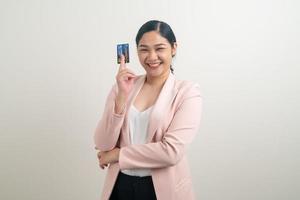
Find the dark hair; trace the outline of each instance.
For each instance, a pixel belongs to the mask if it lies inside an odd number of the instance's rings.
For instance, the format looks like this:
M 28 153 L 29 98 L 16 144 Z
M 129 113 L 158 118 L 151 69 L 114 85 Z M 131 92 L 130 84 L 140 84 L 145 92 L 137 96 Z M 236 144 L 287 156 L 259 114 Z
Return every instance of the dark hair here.
M 172 47 L 174 47 L 174 45 L 176 42 L 176 38 L 173 31 L 170 26 L 166 23 L 162 21 L 155 20 L 151 20 L 142 25 L 138 32 L 136 36 L 136 45 L 138 46 L 140 40 L 145 33 L 152 31 L 156 31 L 163 37 L 167 39 L 171 46 Z M 174 70 L 171 64 L 170 69 L 173 74 L 174 72 Z M 172 55 L 173 58 L 176 55 Z

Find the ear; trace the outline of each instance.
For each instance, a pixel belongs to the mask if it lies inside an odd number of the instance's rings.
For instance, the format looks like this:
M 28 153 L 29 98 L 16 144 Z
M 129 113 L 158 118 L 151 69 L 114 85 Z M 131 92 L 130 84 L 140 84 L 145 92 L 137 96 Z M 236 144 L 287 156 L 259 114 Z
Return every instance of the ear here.
M 174 57 L 176 53 L 177 49 L 177 45 L 176 41 L 173 45 L 172 50 L 172 57 Z

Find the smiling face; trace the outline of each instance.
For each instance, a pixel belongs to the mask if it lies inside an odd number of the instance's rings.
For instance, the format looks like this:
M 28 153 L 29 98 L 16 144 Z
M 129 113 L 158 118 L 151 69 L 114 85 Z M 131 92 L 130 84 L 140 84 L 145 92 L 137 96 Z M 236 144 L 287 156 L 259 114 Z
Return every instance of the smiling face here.
M 172 47 L 168 40 L 160 35 L 157 31 L 151 31 L 144 34 L 139 42 L 137 50 L 138 52 L 139 61 L 146 71 L 148 77 L 156 78 L 162 76 L 162 77 L 170 73 L 170 67 L 172 59 L 172 55 L 175 55 L 177 46 L 176 43 Z

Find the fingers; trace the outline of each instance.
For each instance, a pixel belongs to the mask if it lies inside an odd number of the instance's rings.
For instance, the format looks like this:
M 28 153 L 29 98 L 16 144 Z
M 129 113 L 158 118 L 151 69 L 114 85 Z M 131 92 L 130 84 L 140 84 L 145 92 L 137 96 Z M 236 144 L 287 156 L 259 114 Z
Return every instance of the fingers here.
M 108 166 L 108 164 L 99 164 L 99 165 L 101 169 L 106 169 L 104 168 Z
M 133 73 L 128 71 L 123 71 L 117 75 L 116 79 L 119 80 L 128 80 L 129 79 L 134 78 L 137 76 Z
M 121 57 L 120 66 L 118 71 L 118 75 L 117 73 L 116 78 L 118 81 L 123 80 L 128 80 L 132 79 L 136 77 L 135 73 L 133 71 L 126 67 L 125 62 L 125 57 L 122 53 Z
M 97 156 L 99 163 L 99 167 L 102 169 L 106 169 L 104 168 L 108 166 L 108 164 L 101 164 L 102 160 L 101 162 L 101 157 L 103 153 L 104 152 L 99 151 L 97 154 Z M 96 148 L 95 146 L 95 150 L 98 150 L 97 146 Z
M 126 69 L 121 71 L 117 74 L 117 78 L 124 77 L 136 77 L 135 73 L 129 70 Z
M 106 162 L 106 158 L 104 157 L 107 157 L 106 152 L 102 152 L 100 150 L 97 154 L 98 159 L 99 163 L 99 165 L 106 165 L 109 163 Z
M 97 154 L 98 159 L 100 159 L 103 153 L 104 152 L 99 151 Z
M 97 155 L 99 161 L 99 165 L 101 169 L 106 169 L 104 168 L 108 166 L 108 164 L 107 163 L 103 163 L 103 158 L 101 158 L 102 154 L 100 151 Z
M 99 165 L 101 169 L 106 169 L 104 168 L 108 166 L 108 164 L 102 164 L 102 160 L 101 157 L 103 153 L 102 152 L 98 152 L 97 155 L 99 161 Z
M 126 81 L 137 77 L 134 72 L 128 69 L 128 68 L 124 68 L 126 69 L 122 69 L 121 72 L 120 70 L 116 77 L 117 82 L 118 81 L 121 81 L 126 80 Z
M 125 61 L 125 56 L 123 54 L 121 55 L 120 64 L 119 71 L 126 68 Z
M 118 74 L 121 74 L 127 72 L 132 74 L 135 75 L 135 74 L 131 69 L 127 68 L 122 68 L 124 69 L 119 70 Z

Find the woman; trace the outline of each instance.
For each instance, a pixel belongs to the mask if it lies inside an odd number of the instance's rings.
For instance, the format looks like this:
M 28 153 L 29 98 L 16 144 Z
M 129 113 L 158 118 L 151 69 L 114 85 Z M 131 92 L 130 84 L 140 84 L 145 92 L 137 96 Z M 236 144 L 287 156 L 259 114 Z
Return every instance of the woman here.
M 188 165 L 186 153 L 186 147 L 193 139 L 198 130 L 200 121 L 202 100 L 198 85 L 187 81 L 177 80 L 173 74 L 172 59 L 176 53 L 177 45 L 175 36 L 169 25 L 161 21 L 152 20 L 144 24 L 139 30 L 136 37 L 137 50 L 140 63 L 146 71 L 145 75 L 138 76 L 125 66 L 124 55 L 116 77 L 116 82 L 107 98 L 104 112 L 101 120 L 98 124 L 95 133 L 95 148 L 99 150 L 98 157 L 101 169 L 108 168 L 102 195 L 102 200 L 128 200 L 155 200 L 191 200 L 195 199 L 192 187 L 191 176 Z

